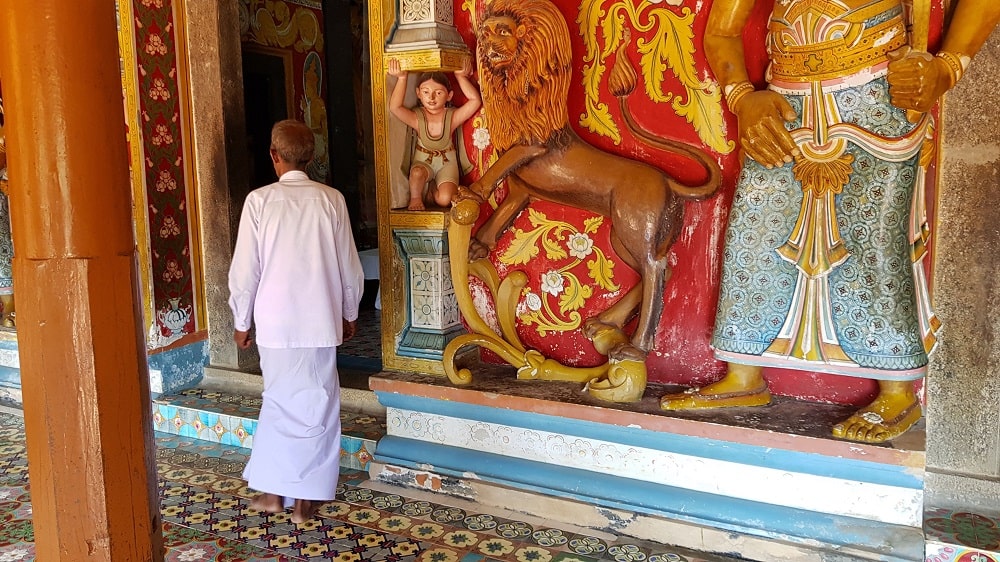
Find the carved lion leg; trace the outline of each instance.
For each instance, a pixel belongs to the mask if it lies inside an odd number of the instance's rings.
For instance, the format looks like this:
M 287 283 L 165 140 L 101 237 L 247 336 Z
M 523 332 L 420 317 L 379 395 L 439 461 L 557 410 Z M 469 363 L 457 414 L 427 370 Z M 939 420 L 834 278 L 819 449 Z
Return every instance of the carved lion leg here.
M 607 375 L 589 381 L 587 391 L 596 398 L 616 402 L 633 402 L 641 399 L 647 384 L 646 356 L 651 346 L 662 304 L 660 298 L 667 278 L 666 257 L 660 260 L 648 259 L 642 263 L 640 284 L 633 288 L 621 299 L 602 313 L 588 321 L 585 327 L 585 333 L 594 343 L 599 352 L 608 354 L 610 365 Z M 619 255 L 631 266 L 635 268 L 633 256 L 613 232 L 612 243 Z M 639 325 L 631 340 L 624 335 L 623 326 L 635 313 L 639 309 Z
M 490 250 L 494 248 L 499 237 L 512 223 L 517 216 L 529 203 L 529 196 L 522 183 L 513 176 L 508 176 L 508 183 L 509 190 L 508 194 L 490 217 L 480 228 L 477 232 L 474 239 L 470 241 L 470 260 L 476 260 L 487 256 Z
M 620 299 L 607 309 L 586 321 L 583 328 L 584 335 L 593 342 L 597 351 L 603 355 L 621 358 L 625 348 L 630 346 L 629 340 L 624 331 L 624 325 L 641 309 L 643 292 L 641 288 L 642 282 L 640 277 L 640 283 L 631 289 Z M 610 241 L 615 251 L 629 266 L 638 271 L 637 264 L 629 249 L 623 245 L 613 231 Z M 640 361 L 644 361 L 646 355 L 639 353 L 633 353 L 631 359 Z

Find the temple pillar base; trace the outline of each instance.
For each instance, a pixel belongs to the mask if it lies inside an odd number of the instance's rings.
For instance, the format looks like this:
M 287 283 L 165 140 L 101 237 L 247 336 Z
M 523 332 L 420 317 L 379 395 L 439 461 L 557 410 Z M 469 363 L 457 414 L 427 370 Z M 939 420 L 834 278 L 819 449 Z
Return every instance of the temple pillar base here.
M 667 389 L 654 385 L 641 402 L 625 405 L 597 403 L 572 383 L 515 381 L 511 369 L 501 377 L 477 375 L 468 387 L 455 387 L 438 377 L 396 372 L 371 379 L 370 386 L 387 410 L 387 436 L 378 443 L 371 475 L 375 486 L 404 486 L 440 495 L 438 502 L 468 501 L 597 530 L 605 530 L 703 551 L 734 553 L 756 560 L 830 560 L 832 556 L 863 560 L 923 560 L 923 448 L 918 429 L 908 443 L 889 447 L 849 443 L 820 435 L 826 416 L 840 416 L 844 407 L 784 400 L 763 408 L 716 413 L 665 414 L 659 411 L 655 399 Z M 820 419 L 797 433 L 785 430 L 773 416 L 793 421 Z
M 454 24 L 453 3 L 449 1 L 437 0 L 400 0 L 397 16 L 397 26 L 385 46 L 386 60 L 394 58 L 399 61 L 402 69 L 409 71 L 439 70 L 446 71 L 453 71 L 461 69 L 464 62 L 470 56 L 468 48 Z

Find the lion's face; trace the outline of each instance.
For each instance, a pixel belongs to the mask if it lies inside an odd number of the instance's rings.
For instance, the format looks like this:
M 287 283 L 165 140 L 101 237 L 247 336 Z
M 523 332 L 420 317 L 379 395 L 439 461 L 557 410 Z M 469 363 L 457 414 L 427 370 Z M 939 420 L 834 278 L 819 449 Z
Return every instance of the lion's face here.
M 526 29 L 522 26 L 518 26 L 515 20 L 508 16 L 493 16 L 484 21 L 480 30 L 479 43 L 480 58 L 484 65 L 488 65 L 489 69 L 496 73 L 506 68 L 516 57 L 519 39 L 524 35 Z
M 550 0 L 492 0 L 477 31 L 477 55 L 484 110 L 494 147 L 501 152 L 517 144 L 536 144 L 545 142 L 569 123 L 566 102 L 572 67 L 572 55 L 569 30 L 563 15 Z

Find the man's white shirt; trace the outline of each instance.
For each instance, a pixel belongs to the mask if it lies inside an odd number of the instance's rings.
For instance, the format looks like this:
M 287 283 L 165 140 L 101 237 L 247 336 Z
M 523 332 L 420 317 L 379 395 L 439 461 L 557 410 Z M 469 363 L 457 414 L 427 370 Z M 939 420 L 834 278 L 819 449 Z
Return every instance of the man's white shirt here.
M 249 331 L 252 318 L 256 324 L 256 342 L 259 346 L 275 348 L 334 347 L 343 342 L 343 319 L 356 320 L 364 282 L 363 272 L 354 241 L 344 198 L 338 190 L 310 180 L 303 171 L 288 171 L 276 183 L 251 191 L 244 203 L 237 240 L 229 275 L 230 300 L 236 330 Z

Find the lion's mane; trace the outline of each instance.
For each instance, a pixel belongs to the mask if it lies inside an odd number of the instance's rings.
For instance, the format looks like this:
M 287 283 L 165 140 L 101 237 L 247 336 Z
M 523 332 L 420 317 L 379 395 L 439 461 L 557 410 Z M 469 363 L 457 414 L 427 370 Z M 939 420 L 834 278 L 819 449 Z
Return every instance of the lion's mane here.
M 550 0 L 494 0 L 487 8 L 483 21 L 492 17 L 510 17 L 520 26 L 525 26 L 527 33 L 519 39 L 515 56 L 509 65 L 499 70 L 492 68 L 484 55 L 485 47 L 482 41 L 479 45 L 479 74 L 485 113 L 492 143 L 501 152 L 517 144 L 543 144 L 569 124 L 566 103 L 571 78 L 572 56 L 569 31 L 565 19 Z

